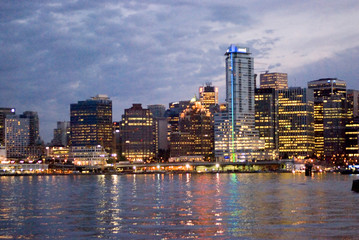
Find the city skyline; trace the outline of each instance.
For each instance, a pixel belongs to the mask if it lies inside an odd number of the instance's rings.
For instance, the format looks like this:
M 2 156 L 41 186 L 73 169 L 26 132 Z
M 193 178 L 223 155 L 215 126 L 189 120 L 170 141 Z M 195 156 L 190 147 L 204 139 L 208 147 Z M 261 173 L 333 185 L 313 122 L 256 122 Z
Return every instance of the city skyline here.
M 0 58 L 1 74 L 0 107 L 16 108 L 16 112 L 35 111 L 39 113 L 41 137 L 48 143 L 51 139 L 57 121 L 68 121 L 70 117 L 70 104 L 100 94 L 107 94 L 113 102 L 113 121 L 119 121 L 124 110 L 134 103 L 141 103 L 145 106 L 152 104 L 163 104 L 167 106 L 171 102 L 190 99 L 205 82 L 211 82 L 219 88 L 219 103 L 224 102 L 225 94 L 224 52 L 230 44 L 249 47 L 253 53 L 255 73 L 259 74 L 264 71 L 288 73 L 289 86 L 306 87 L 307 82 L 322 78 L 336 78 L 346 81 L 348 89 L 359 89 L 358 81 L 359 75 L 355 68 L 358 61 L 359 45 L 356 40 L 359 32 L 355 25 L 359 18 L 356 13 L 359 8 L 357 1 L 318 1 L 314 3 L 277 1 L 269 3 L 248 2 L 228 4 L 214 1 L 203 4 L 188 2 L 145 2 L 118 3 L 109 1 L 98 3 L 69 2 L 53 3 L 33 2 L 29 3 L 6 1 L 0 7 L 2 18 L 0 39 L 4 47 Z

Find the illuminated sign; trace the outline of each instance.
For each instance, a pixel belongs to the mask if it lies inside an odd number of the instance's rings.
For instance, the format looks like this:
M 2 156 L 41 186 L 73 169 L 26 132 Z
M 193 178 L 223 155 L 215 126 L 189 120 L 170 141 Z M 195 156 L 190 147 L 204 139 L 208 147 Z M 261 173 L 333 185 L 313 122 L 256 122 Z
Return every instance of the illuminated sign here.
M 247 48 L 237 48 L 237 52 L 241 52 L 246 53 L 247 52 Z

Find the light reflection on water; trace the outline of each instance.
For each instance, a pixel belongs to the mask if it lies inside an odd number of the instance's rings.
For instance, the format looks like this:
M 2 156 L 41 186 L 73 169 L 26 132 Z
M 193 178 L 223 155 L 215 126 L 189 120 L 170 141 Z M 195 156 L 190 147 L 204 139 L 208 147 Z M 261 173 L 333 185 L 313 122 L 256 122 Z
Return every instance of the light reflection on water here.
M 214 238 L 223 239 L 238 238 L 271 239 L 308 238 L 355 238 L 359 233 L 359 195 L 350 191 L 352 180 L 357 177 L 337 174 L 320 174 L 309 177 L 297 174 L 150 174 L 144 175 L 54 176 L 0 177 L 0 238 L 55 239 L 88 238 L 122 239 L 159 239 Z

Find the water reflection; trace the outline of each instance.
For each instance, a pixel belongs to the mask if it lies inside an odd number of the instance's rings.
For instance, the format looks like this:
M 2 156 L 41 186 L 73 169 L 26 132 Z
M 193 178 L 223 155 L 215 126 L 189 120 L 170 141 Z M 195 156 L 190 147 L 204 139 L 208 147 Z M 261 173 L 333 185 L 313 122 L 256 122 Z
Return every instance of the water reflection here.
M 93 238 L 120 239 L 154 239 L 217 238 L 222 239 L 245 238 L 284 239 L 293 238 L 354 238 L 358 235 L 359 217 L 358 194 L 351 193 L 350 188 L 353 177 L 336 174 L 322 174 L 309 177 L 297 174 L 220 174 L 176 174 L 73 176 L 1 177 L 0 206 L 0 238 L 63 239 L 76 238 L 84 239 Z

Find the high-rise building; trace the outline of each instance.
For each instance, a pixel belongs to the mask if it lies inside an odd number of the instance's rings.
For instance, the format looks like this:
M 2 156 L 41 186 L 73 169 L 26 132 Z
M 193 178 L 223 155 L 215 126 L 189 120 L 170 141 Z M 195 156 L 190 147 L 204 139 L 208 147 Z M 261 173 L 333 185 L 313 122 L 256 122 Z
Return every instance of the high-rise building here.
M 199 89 L 199 94 L 201 105 L 206 109 L 210 110 L 210 108 L 218 104 L 218 88 L 211 85 L 211 83 L 206 83 L 206 86 L 200 86 Z
M 38 113 L 33 111 L 26 111 L 21 114 L 20 116 L 21 118 L 25 118 L 29 119 L 30 134 L 29 139 L 29 146 L 34 146 L 38 144 L 40 139 L 39 134 L 39 120 Z
M 164 116 L 168 119 L 168 122 L 170 126 L 170 130 L 169 128 L 170 133 L 173 132 L 178 132 L 179 118 L 180 113 L 190 105 L 190 101 L 178 101 L 180 102 L 175 102 L 169 103 L 169 109 L 167 109 Z
M 165 112 L 166 110 L 164 105 L 160 104 L 156 104 L 152 105 L 148 105 L 147 107 L 151 112 L 152 113 L 154 118 L 157 118 L 164 117 Z
M 213 120 L 210 111 L 200 104 L 202 102 L 196 101 L 189 106 L 180 114 L 179 125 L 179 131 L 175 133 L 173 138 L 171 138 L 171 157 L 192 156 L 202 156 L 206 160 L 210 160 L 213 153 L 214 146 L 213 125 Z
M 155 143 L 155 132 L 153 116 L 150 110 L 142 108 L 141 104 L 135 104 L 130 108 L 125 110 L 125 112 L 122 116 L 121 126 L 120 129 L 121 139 L 122 155 L 130 161 L 133 162 L 139 161 L 144 162 L 153 160 L 156 154 Z
M 58 128 L 54 129 L 54 133 L 53 139 L 51 143 L 54 146 L 67 146 L 69 145 L 70 135 L 70 130 L 71 130 L 69 121 L 58 121 L 57 123 L 57 127 Z
M 166 154 L 168 150 L 168 141 L 169 137 L 168 135 L 170 130 L 167 117 L 165 117 L 166 110 L 164 105 L 160 104 L 156 104 L 154 105 L 149 105 L 147 106 L 148 108 L 151 112 L 153 116 L 155 133 L 155 140 L 156 158 L 161 159 L 165 162 Z
M 227 50 L 225 54 L 226 58 L 226 92 L 227 112 L 215 114 L 215 156 L 220 161 L 243 161 L 261 158 L 259 150 L 264 150 L 264 144 L 259 138 L 258 132 L 255 128 L 255 118 L 254 93 L 255 87 L 254 82 L 253 59 L 248 48 L 243 48 L 232 45 Z
M 113 131 L 112 120 L 112 101 L 105 95 L 98 95 L 92 98 L 85 101 L 80 101 L 74 104 L 71 104 L 70 109 L 71 141 L 71 146 L 95 146 L 100 145 L 109 153 L 111 152 Z
M 268 71 L 260 75 L 260 88 L 272 88 L 278 90 L 287 89 L 288 87 L 288 78 L 287 73 L 277 73 L 279 72 L 269 73 Z
M 345 81 L 334 78 L 326 78 L 308 82 L 308 88 L 314 90 L 314 112 L 315 134 L 315 153 L 319 158 L 337 161 L 344 157 L 345 149 L 345 126 L 347 121 L 346 92 L 346 85 Z
M 26 158 L 28 154 L 28 147 L 30 143 L 30 120 L 27 118 L 23 118 L 17 115 L 7 115 L 5 121 L 5 142 L 7 158 Z
M 7 115 L 15 115 L 15 109 L 13 108 L 0 108 L 0 146 L 5 146 L 5 119 Z
M 255 93 L 255 126 L 259 133 L 260 138 L 265 142 L 265 149 L 272 150 L 277 149 L 276 140 L 276 124 L 277 120 L 276 105 L 276 90 L 272 88 L 260 89 L 262 88 L 256 88 Z
M 359 159 L 359 91 L 357 90 L 347 90 L 347 98 L 348 118 L 346 126 L 346 156 L 349 163 L 353 163 L 351 162 Z
M 349 163 L 353 163 L 354 161 L 359 159 L 359 117 L 355 117 L 351 119 L 351 121 L 347 124 L 346 125 L 346 156 Z
M 359 117 L 359 90 L 354 90 L 351 89 L 347 90 L 347 99 L 348 117 L 348 121 L 349 121 L 353 118 Z
M 313 109 L 314 101 L 313 90 L 302 88 L 295 87 L 297 88 L 291 88 L 284 90 L 277 90 L 277 102 L 276 107 L 277 117 L 276 126 L 277 144 L 280 158 L 290 158 L 295 157 L 302 159 L 312 155 L 314 151 L 314 122 Z

